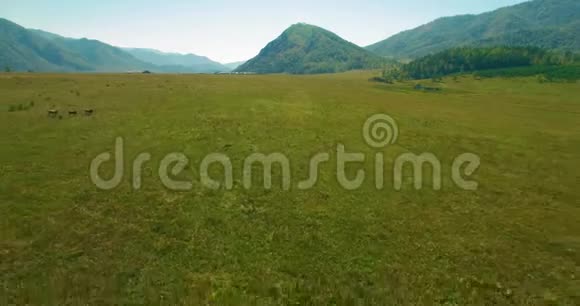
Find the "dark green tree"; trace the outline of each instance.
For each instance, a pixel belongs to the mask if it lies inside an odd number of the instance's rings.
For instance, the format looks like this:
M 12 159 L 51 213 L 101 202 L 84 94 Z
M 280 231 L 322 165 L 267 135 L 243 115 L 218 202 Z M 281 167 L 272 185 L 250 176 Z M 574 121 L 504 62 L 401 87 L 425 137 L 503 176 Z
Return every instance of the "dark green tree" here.
M 570 54 L 563 54 L 556 52 L 533 47 L 503 47 L 481 48 L 462 47 L 460 48 L 455 48 L 421 58 L 414 61 L 401 67 L 402 74 L 407 75 L 413 79 L 424 79 L 429 78 L 438 79 L 443 76 L 458 73 L 475 72 L 484 70 L 535 66 L 539 65 L 552 66 L 574 63 L 574 55 Z

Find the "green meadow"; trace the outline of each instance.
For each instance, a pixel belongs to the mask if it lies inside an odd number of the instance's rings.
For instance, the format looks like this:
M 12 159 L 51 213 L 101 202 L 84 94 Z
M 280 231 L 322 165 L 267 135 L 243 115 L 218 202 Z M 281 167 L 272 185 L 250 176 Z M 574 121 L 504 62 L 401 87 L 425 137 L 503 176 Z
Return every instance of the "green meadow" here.
M 539 83 L 537 78 L 444 78 L 441 83 L 419 82 L 440 91 L 415 90 L 416 81 L 391 85 L 367 81 L 378 73 L 356 72 L 332 75 L 295 76 L 283 75 L 198 75 L 0 74 L 0 304 L 188 305 L 271 304 L 321 305 L 400 304 L 427 305 L 577 305 L 580 301 L 580 85 L 576 82 Z M 291 161 L 292 189 L 282 190 L 280 169 L 275 167 L 272 190 L 260 187 L 260 176 L 249 190 L 242 186 L 242 163 L 249 154 L 283 152 Z M 437 155 L 442 164 L 442 190 L 433 190 L 430 169 L 425 169 L 425 187 L 415 191 L 410 169 L 406 168 L 403 190 L 394 190 L 392 172 L 394 160 L 402 153 Z M 99 153 L 113 152 L 116 137 L 124 137 L 124 178 L 115 190 L 100 190 L 89 179 L 89 164 Z M 232 190 L 211 190 L 200 183 L 198 165 L 209 153 L 223 153 L 233 161 L 234 183 Z M 368 117 L 381 112 L 395 118 L 401 131 L 397 142 L 382 151 L 366 145 L 361 129 Z M 174 178 L 192 182 L 191 191 L 179 192 L 164 187 L 157 173 L 161 159 L 173 151 L 187 155 L 191 166 Z M 367 178 L 358 190 L 346 190 L 336 181 L 336 145 L 343 144 L 348 152 L 364 152 L 367 161 L 348 165 L 347 174 L 352 178 L 363 168 Z M 461 190 L 451 181 L 452 160 L 464 153 L 477 153 L 482 163 L 470 179 L 480 183 L 476 191 Z M 301 191 L 295 184 L 307 178 L 310 158 L 319 153 L 330 153 L 331 161 L 320 166 L 320 178 L 313 188 Z M 145 163 L 141 190 L 133 190 L 131 177 L 133 159 L 143 152 L 152 154 L 151 162 Z M 376 152 L 385 153 L 384 190 L 375 188 L 374 159 Z M 103 177 L 113 174 L 113 161 L 102 168 Z M 224 177 L 222 169 L 211 168 L 212 178 Z M 49 118 L 49 109 L 59 110 L 59 117 Z M 94 116 L 84 116 L 84 109 L 94 109 Z

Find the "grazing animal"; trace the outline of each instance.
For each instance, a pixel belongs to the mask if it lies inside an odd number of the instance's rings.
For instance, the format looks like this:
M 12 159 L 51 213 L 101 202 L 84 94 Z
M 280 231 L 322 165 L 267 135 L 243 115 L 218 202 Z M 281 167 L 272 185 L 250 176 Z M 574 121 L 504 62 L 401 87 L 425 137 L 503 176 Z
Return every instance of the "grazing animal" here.
M 48 116 L 52 118 L 56 118 L 58 115 L 58 110 L 49 110 L 48 112 Z
M 70 110 L 72 111 L 68 111 L 69 116 L 74 116 L 78 115 L 78 112 L 75 110 Z
M 85 113 L 85 116 L 91 116 L 93 115 L 95 111 L 92 109 L 86 109 L 84 113 Z

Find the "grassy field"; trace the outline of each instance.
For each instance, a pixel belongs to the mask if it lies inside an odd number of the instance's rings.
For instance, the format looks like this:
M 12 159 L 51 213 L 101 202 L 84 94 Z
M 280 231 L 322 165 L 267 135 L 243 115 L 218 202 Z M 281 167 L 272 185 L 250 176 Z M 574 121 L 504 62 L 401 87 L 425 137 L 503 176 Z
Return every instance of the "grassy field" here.
M 580 87 L 578 83 L 538 83 L 536 78 L 475 80 L 469 76 L 433 85 L 444 89 L 438 92 L 415 91 L 413 83 L 390 85 L 369 82 L 370 72 L 318 76 L 98 75 L 1 74 L 0 84 L 0 304 L 161 304 L 300 304 L 531 305 L 577 305 L 580 301 Z M 384 190 L 376 191 L 371 171 L 361 189 L 349 192 L 338 185 L 332 161 L 322 166 L 319 183 L 311 190 L 282 190 L 278 171 L 272 191 L 257 187 L 247 190 L 241 186 L 241 163 L 248 154 L 282 152 L 292 159 L 292 176 L 305 180 L 311 155 L 321 152 L 335 153 L 338 142 L 344 144 L 349 152 L 364 152 L 371 158 L 376 151 L 364 142 L 361 130 L 366 118 L 375 113 L 387 113 L 397 120 L 400 130 L 399 142 L 385 151 L 388 169 L 397 154 L 431 152 L 440 158 L 443 165 L 443 190 L 414 190 L 409 180 L 402 191 L 392 189 L 392 176 L 386 175 Z M 111 191 L 98 190 L 89 179 L 89 164 L 94 157 L 105 151 L 112 152 L 116 136 L 125 138 L 125 178 L 119 187 Z M 199 184 L 197 166 L 206 153 L 226 153 L 234 162 L 235 182 L 233 190 L 212 191 Z M 182 152 L 191 159 L 192 169 L 178 175 L 195 183 L 191 192 L 177 192 L 166 189 L 156 174 L 160 160 L 170 152 Z M 482 164 L 475 176 L 480 185 L 478 191 L 463 191 L 450 182 L 450 166 L 455 157 L 468 151 L 480 155 Z M 144 151 L 152 154 L 152 161 L 146 165 L 142 190 L 133 191 L 129 177 L 133 158 Z M 94 108 L 96 115 L 48 119 L 47 110 L 53 108 L 61 110 Z M 368 171 L 374 166 L 369 158 L 364 166 Z M 352 176 L 357 166 L 347 169 Z

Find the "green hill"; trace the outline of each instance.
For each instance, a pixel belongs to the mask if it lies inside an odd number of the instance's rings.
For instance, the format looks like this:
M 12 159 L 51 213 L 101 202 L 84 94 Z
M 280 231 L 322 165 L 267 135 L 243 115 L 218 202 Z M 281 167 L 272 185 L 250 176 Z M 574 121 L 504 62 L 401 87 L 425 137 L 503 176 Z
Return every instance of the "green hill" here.
M 341 38 L 335 34 L 319 27 L 300 23 L 292 26 L 285 31 L 278 38 L 271 42 L 254 58 L 237 68 L 235 72 L 268 73 L 284 73 L 299 74 L 332 73 L 360 69 L 376 68 L 383 66 L 384 60 L 360 47 Z
M 131 70 L 152 69 L 153 65 L 139 60 L 118 48 L 96 40 L 67 38 L 54 34 L 38 30 L 31 30 L 4 19 L 0 19 L 0 66 L 16 71 L 63 72 L 121 72 Z
M 10 21 L 0 18 L 0 65 L 2 69 L 8 68 L 13 71 L 62 72 L 119 72 L 149 70 L 157 72 L 180 73 L 209 73 L 227 71 L 232 70 L 207 58 L 191 54 L 186 55 L 165 53 L 149 49 L 122 49 L 99 41 L 84 38 L 80 39 L 73 39 L 40 30 L 27 29 Z
M 87 71 L 92 70 L 92 66 L 84 60 L 80 55 L 68 50 L 61 45 L 42 35 L 24 28 L 7 20 L 0 18 L 0 66 L 3 68 L 8 68 L 14 71 L 25 71 L 29 70 L 40 71 Z
M 530 46 L 550 49 L 571 50 L 580 50 L 580 0 L 536 0 L 478 15 L 467 15 L 442 18 L 412 30 L 406 31 L 366 48 L 371 51 L 382 56 L 397 58 L 416 58 L 447 49 L 462 46 Z
M 58 38 L 53 40 L 74 53 L 79 54 L 82 59 L 91 66 L 93 71 L 106 72 L 120 72 L 136 70 L 154 69 L 154 66 L 149 63 L 140 60 L 125 52 L 119 48 L 106 44 L 97 40 L 85 39 L 87 38 L 78 39 Z

